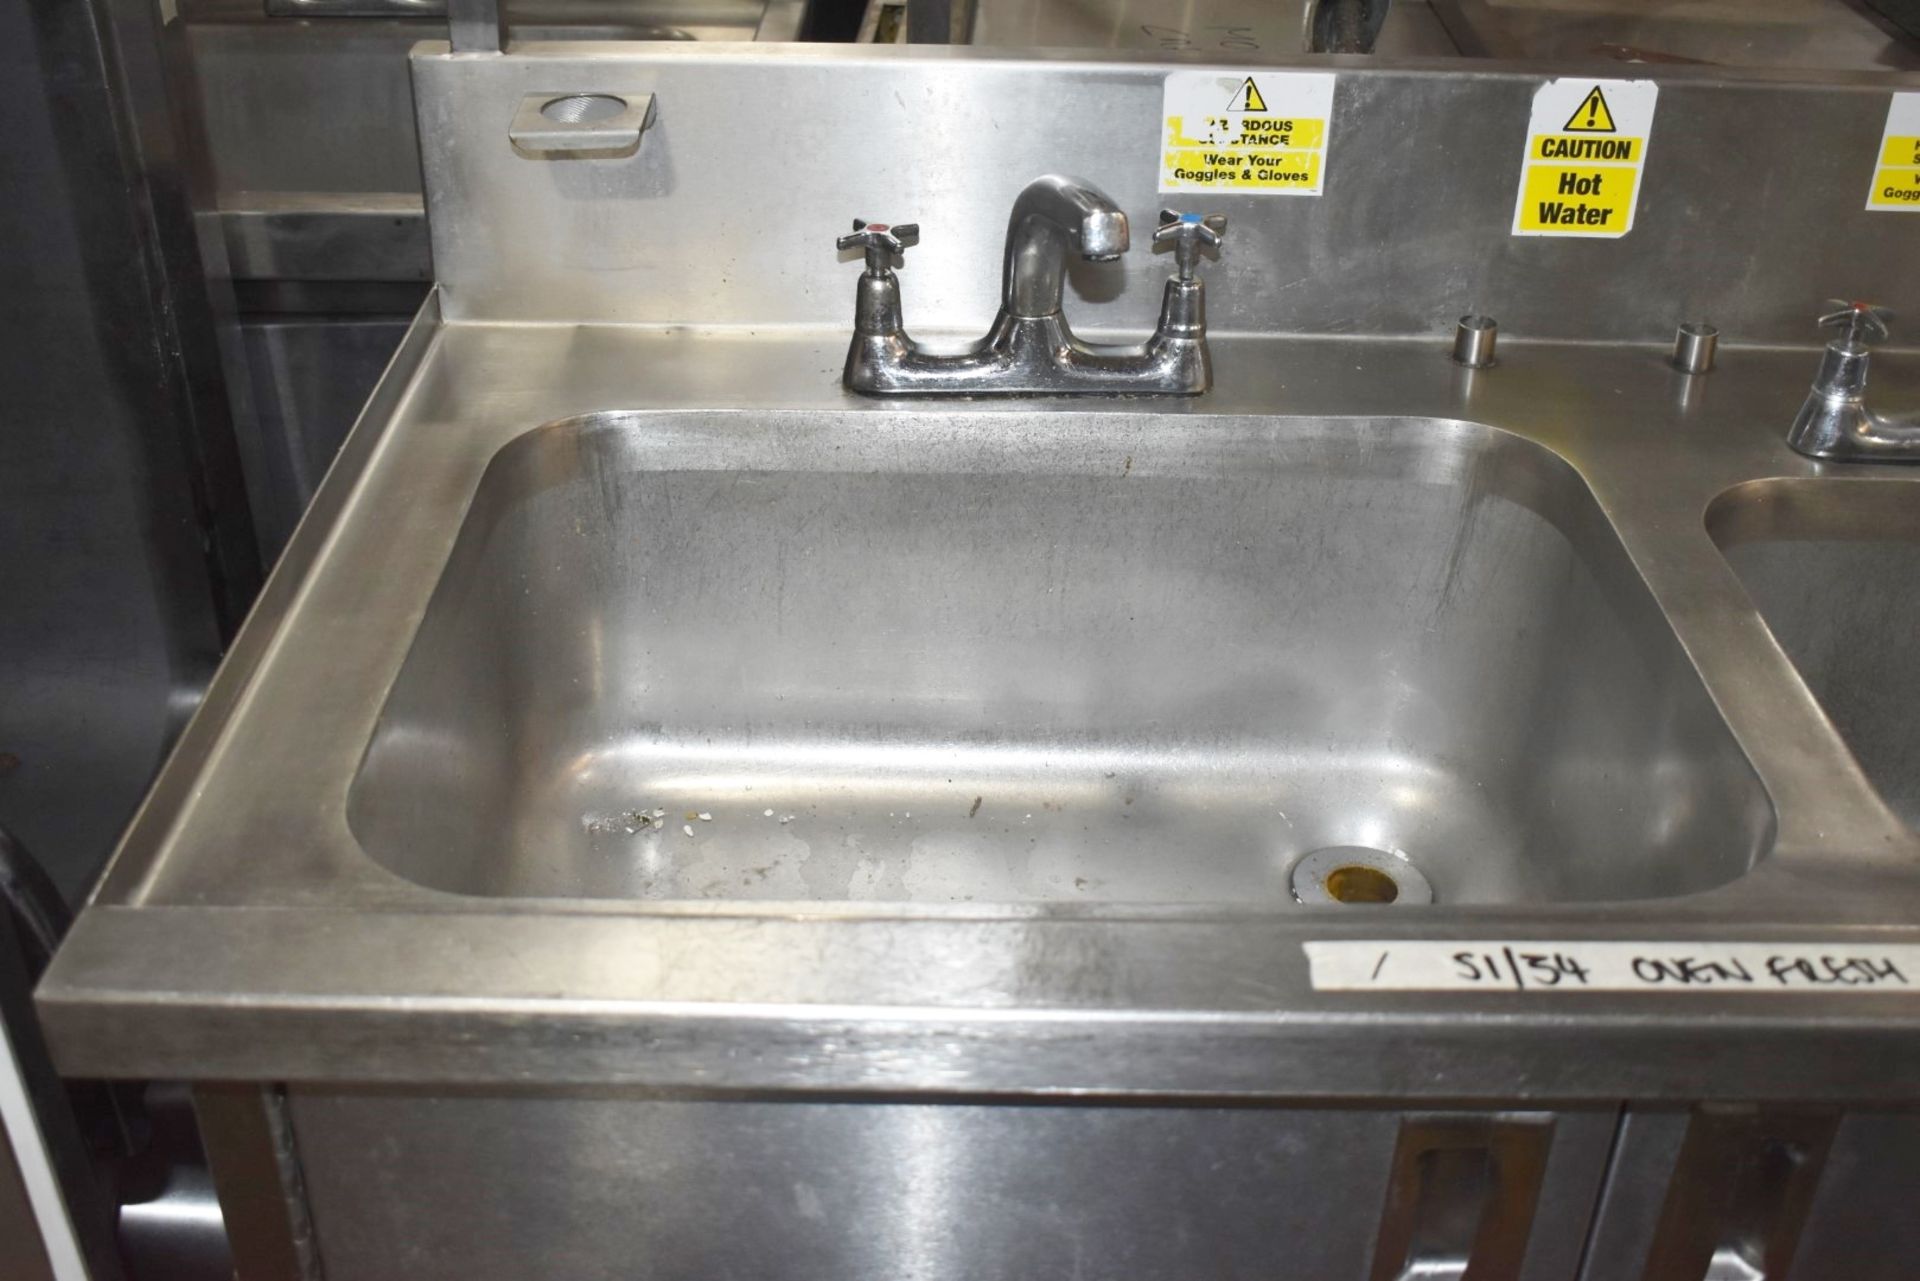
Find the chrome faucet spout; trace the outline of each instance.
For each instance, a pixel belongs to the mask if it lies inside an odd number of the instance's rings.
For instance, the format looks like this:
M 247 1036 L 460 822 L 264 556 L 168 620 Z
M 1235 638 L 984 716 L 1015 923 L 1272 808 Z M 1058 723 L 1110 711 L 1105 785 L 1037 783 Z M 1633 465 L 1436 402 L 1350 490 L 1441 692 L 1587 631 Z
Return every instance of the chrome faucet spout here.
M 1062 311 L 1066 253 L 1071 249 L 1093 262 L 1113 261 L 1129 248 L 1128 217 L 1101 190 L 1082 180 L 1060 175 L 1044 175 L 1029 183 L 1016 198 L 1009 220 L 1005 245 L 1003 281 L 1003 308 L 1009 316 L 1022 319 L 1047 317 Z

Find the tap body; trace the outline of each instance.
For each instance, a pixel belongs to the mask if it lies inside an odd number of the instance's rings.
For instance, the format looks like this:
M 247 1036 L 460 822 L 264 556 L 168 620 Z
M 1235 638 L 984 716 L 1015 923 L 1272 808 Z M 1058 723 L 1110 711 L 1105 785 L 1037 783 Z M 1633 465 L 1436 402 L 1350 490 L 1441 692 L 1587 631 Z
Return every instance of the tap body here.
M 1920 413 L 1884 415 L 1869 408 L 1864 399 L 1871 354 L 1864 344 L 1841 339 L 1828 344 L 1812 389 L 1797 414 L 1787 438 L 1790 446 L 1804 455 L 1831 461 L 1920 462 Z
M 1827 344 L 1817 376 L 1788 433 L 1788 445 L 1802 454 L 1829 461 L 1878 462 L 1920 462 L 1920 413 L 1885 415 L 1871 410 L 1864 401 L 1871 356 L 1869 339 L 1887 336 L 1884 313 L 1866 303 L 1849 303 L 1822 319 L 1821 323 L 1844 331 Z
M 1067 255 L 1070 250 L 1092 261 L 1113 261 L 1129 248 L 1129 221 L 1113 201 L 1088 182 L 1049 174 L 1033 181 L 1018 195 L 1009 218 L 1003 264 L 1002 304 L 987 334 L 957 354 L 933 354 L 923 349 L 904 329 L 898 279 L 890 263 L 899 243 L 877 249 L 864 223 L 841 243 L 867 246 L 867 265 L 857 287 L 855 328 L 842 379 L 850 390 L 879 395 L 986 394 L 1198 394 L 1211 386 L 1211 363 L 1206 343 L 1203 283 L 1192 276 L 1190 254 L 1183 254 L 1181 276 L 1168 280 L 1157 329 L 1145 343 L 1133 346 L 1086 344 L 1073 335 L 1062 310 Z M 1217 220 L 1210 243 L 1216 243 L 1225 221 Z

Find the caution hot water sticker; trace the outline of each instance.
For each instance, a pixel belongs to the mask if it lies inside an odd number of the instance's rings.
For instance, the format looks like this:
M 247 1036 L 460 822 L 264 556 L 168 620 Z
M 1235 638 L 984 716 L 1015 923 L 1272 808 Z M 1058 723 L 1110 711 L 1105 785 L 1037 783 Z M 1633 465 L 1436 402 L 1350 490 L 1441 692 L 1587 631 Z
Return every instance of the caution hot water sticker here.
M 1920 211 L 1920 93 L 1899 93 L 1893 95 L 1876 165 L 1872 188 L 1867 203 L 1868 210 L 1897 210 Z
M 1264 73 L 1175 72 L 1165 77 L 1160 192 L 1229 190 L 1243 193 L 1309 195 L 1322 194 L 1336 76 L 1324 73 Z
M 1659 89 L 1652 81 L 1561 79 L 1544 84 L 1534 96 L 1512 230 L 1514 235 L 1618 238 L 1631 230 Z

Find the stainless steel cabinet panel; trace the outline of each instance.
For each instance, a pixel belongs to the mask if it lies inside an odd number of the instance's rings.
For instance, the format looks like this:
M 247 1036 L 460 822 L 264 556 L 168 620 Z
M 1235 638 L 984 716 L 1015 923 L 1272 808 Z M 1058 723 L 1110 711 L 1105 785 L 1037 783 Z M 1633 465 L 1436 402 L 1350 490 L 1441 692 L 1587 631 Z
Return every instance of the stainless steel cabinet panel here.
M 1583 1281 L 1697 1281 L 1747 1277 L 1762 1281 L 1910 1281 L 1920 1270 L 1920 1218 L 1912 1212 L 1920 1167 L 1920 1112 L 1823 1112 L 1817 1108 L 1745 1109 L 1722 1107 L 1692 1111 L 1635 1107 L 1625 1115 L 1583 1273 Z M 1718 1128 L 1720 1141 L 1701 1143 L 1702 1132 Z
M 620 1278 L 832 1278 L 836 1281 L 1093 1278 L 1300 1281 L 1367 1277 L 1405 1114 L 1390 1110 L 1123 1105 L 662 1100 L 617 1093 L 442 1094 L 297 1090 L 292 1097 L 296 1136 L 327 1277 L 334 1281 Z M 1613 1112 L 1557 1114 L 1523 1270 L 1525 1281 L 1572 1277 L 1612 1129 Z

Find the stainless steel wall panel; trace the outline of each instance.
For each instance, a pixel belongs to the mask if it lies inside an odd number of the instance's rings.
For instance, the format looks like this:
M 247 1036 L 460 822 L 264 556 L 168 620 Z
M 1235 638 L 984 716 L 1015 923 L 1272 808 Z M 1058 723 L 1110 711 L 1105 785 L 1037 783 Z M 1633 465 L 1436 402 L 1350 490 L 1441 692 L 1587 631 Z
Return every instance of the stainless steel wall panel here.
M 901 277 L 909 329 L 978 333 L 995 311 L 1004 214 L 1027 179 L 1052 170 L 1092 178 L 1139 218 L 1166 202 L 1156 193 L 1163 67 L 1090 54 L 1068 60 L 932 48 L 753 51 L 676 46 L 545 45 L 475 64 L 424 47 L 414 55 L 422 131 L 439 139 L 426 168 L 436 267 L 451 320 L 845 327 L 857 273 L 831 247 L 852 216 L 919 222 L 925 230 Z M 1603 242 L 1509 235 L 1532 92 L 1552 73 L 1517 69 L 1453 72 L 1340 64 L 1324 197 L 1221 194 L 1189 200 L 1233 219 L 1234 235 L 1208 279 L 1213 332 L 1380 335 L 1442 333 L 1466 310 L 1495 315 L 1511 338 L 1667 342 L 1677 317 L 1709 317 L 1732 343 L 1809 342 L 1809 307 L 1835 293 L 1894 298 L 1920 287 L 1920 219 L 1862 208 L 1894 78 L 1863 76 L 1817 84 L 1691 68 L 1641 68 L 1662 83 L 1636 223 L 1629 236 Z M 529 161 L 511 148 L 503 124 L 524 93 L 550 90 L 655 92 L 659 117 L 636 155 L 624 160 Z M 1068 298 L 1077 331 L 1142 332 L 1151 325 L 1165 262 L 1140 247 L 1112 267 L 1077 264 Z M 777 214 L 740 195 L 744 181 L 780 194 Z

